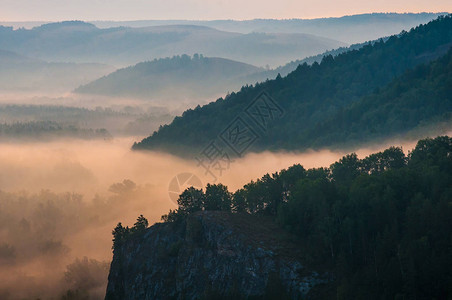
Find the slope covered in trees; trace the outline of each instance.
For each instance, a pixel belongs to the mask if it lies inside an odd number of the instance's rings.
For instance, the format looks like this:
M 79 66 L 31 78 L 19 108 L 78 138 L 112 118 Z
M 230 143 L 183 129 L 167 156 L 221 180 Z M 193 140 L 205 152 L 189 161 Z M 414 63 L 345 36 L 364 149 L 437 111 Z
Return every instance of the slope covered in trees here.
M 336 56 L 325 56 L 320 64 L 315 63 L 310 66 L 306 64 L 301 65 L 293 72 L 283 78 L 279 76 L 275 79 L 251 86 L 243 87 L 238 93 L 234 93 L 202 107 L 187 111 L 169 125 L 163 127 L 151 136 L 134 145 L 134 149 L 157 149 L 182 154 L 197 152 L 222 132 L 237 117 L 243 112 L 256 96 L 265 90 L 285 111 L 284 117 L 271 120 L 260 137 L 253 145 L 254 150 L 299 149 L 315 146 L 312 139 L 308 139 L 309 135 L 315 135 L 318 127 L 344 110 L 387 85 L 410 69 L 438 58 L 446 53 L 452 44 L 452 16 L 449 15 L 390 38 Z M 445 86 L 446 82 L 439 80 L 442 75 L 432 74 L 432 79 L 424 79 L 418 76 L 418 80 L 437 82 L 434 87 Z M 429 97 L 412 87 L 417 97 Z M 382 125 L 382 129 L 377 134 L 386 135 L 386 128 Z M 369 124 L 378 128 L 381 120 L 375 119 L 376 124 Z M 431 110 L 437 114 L 442 113 L 432 106 Z M 391 85 L 388 87 L 388 96 L 399 96 L 390 94 Z M 416 115 L 418 123 L 422 120 L 422 116 Z M 438 69 L 448 73 L 447 69 Z M 179 152 L 182 147 L 184 152 Z
M 177 56 L 140 63 L 130 67 L 122 69 L 75 89 L 75 93 L 83 93 L 125 97 L 136 97 L 148 99 L 167 99 L 178 100 L 190 98 L 213 97 L 241 87 L 240 77 L 264 70 L 251 65 L 221 58 L 209 58 L 196 54 L 192 58 L 187 55 Z
M 297 165 L 246 184 L 243 188 L 231 193 L 223 184 L 207 185 L 205 191 L 193 188 L 186 189 L 178 199 L 179 208 L 162 217 L 165 222 L 179 222 L 195 212 L 209 210 L 219 210 L 238 214 L 265 215 L 270 216 L 284 229 L 298 236 L 298 246 L 305 258 L 304 264 L 308 269 L 323 267 L 334 274 L 334 282 L 322 288 L 322 299 L 449 299 L 452 294 L 452 258 L 449 253 L 452 246 L 452 190 L 450 184 L 452 180 L 452 138 L 444 136 L 436 138 L 420 140 L 412 152 L 406 156 L 401 148 L 393 147 L 359 160 L 356 154 L 348 154 L 328 168 L 304 169 L 301 165 Z
M 450 125 L 452 118 L 452 48 L 445 56 L 426 65 L 421 65 L 399 77 L 382 89 L 376 89 L 374 93 L 340 111 L 328 120 L 319 123 L 316 127 L 315 132 L 308 132 L 304 139 L 314 146 L 322 146 L 347 142 L 357 142 L 381 137 L 385 135 L 404 133 L 414 128 L 423 126 L 429 123 L 439 123 L 443 122 Z
M 357 50 L 368 44 L 372 44 L 377 41 L 369 41 L 369 42 L 353 44 L 347 47 L 341 47 L 331 50 L 326 51 L 322 53 L 304 58 L 295 60 L 273 69 L 268 69 L 255 73 L 254 73 L 241 77 L 242 85 L 247 83 L 252 84 L 275 78 L 279 75 L 284 77 L 296 70 L 298 66 L 305 63 L 311 65 L 316 62 L 320 63 L 324 57 L 330 55 L 334 57 L 342 53 L 352 50 Z

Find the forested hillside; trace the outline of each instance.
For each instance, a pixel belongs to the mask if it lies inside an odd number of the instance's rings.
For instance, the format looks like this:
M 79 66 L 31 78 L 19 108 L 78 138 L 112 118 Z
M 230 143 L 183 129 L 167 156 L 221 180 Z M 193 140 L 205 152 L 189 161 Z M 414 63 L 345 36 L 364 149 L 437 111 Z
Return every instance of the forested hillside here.
M 405 87 L 406 95 L 400 95 L 404 91 L 399 88 L 395 94 L 391 91 L 397 83 L 397 78 L 416 66 L 427 63 L 446 54 L 452 44 L 452 16 L 449 15 L 395 36 L 336 56 L 325 56 L 320 64 L 316 63 L 310 66 L 306 64 L 301 65 L 293 72 L 283 78 L 279 76 L 275 79 L 251 86 L 244 87 L 238 92 L 204 106 L 189 110 L 153 135 L 134 145 L 134 149 L 157 149 L 182 154 L 198 151 L 217 136 L 238 116 L 243 112 L 256 96 L 265 91 L 280 105 L 285 113 L 284 117 L 271 120 L 268 125 L 253 146 L 253 150 L 300 149 L 316 146 L 314 132 L 319 127 L 325 126 L 327 120 L 334 120 L 342 111 L 350 109 L 357 103 L 372 101 L 362 99 L 375 92 L 378 98 L 393 97 L 388 102 L 415 92 L 415 98 L 423 98 L 422 103 L 427 103 L 430 95 L 421 89 Z M 447 83 L 440 78 L 447 78 L 449 67 L 437 67 L 433 64 L 412 72 L 405 79 L 425 81 L 422 85 L 425 89 L 438 88 L 443 91 L 447 91 Z M 425 118 L 445 114 L 436 106 L 429 107 L 430 113 L 421 113 L 421 109 L 406 99 L 402 103 L 408 103 L 415 115 L 404 129 L 420 123 Z M 374 130 L 380 130 L 374 134 L 386 135 L 390 120 L 375 119 Z M 426 80 L 415 76 L 416 72 L 429 69 L 447 73 L 441 74 L 432 73 Z M 393 110 L 401 115 L 399 103 Z M 346 136 L 352 136 L 353 132 L 345 132 Z M 447 103 L 441 106 L 450 109 Z M 177 151 L 184 147 L 184 152 Z M 332 123 L 332 127 L 339 125 Z
M 307 132 L 304 140 L 314 147 L 325 146 L 347 142 L 356 142 L 384 137 L 393 134 L 404 133 L 414 128 L 443 122 L 450 125 L 452 120 L 452 48 L 445 56 L 426 65 L 421 65 L 399 77 L 382 89 L 377 89 L 370 95 L 342 110 L 330 118 L 317 124 L 315 132 Z
M 205 191 L 191 187 L 185 190 L 178 199 L 179 208 L 162 217 L 165 222 L 180 222 L 190 215 L 199 211 L 219 210 L 240 215 L 270 215 L 282 228 L 298 236 L 298 248 L 305 258 L 302 262 L 307 270 L 322 269 L 332 272 L 335 281 L 319 289 L 319 299 L 449 299 L 452 294 L 452 258 L 450 254 L 452 226 L 452 190 L 450 184 L 452 180 L 452 138 L 443 136 L 438 138 L 420 140 L 413 151 L 406 156 L 401 148 L 393 147 L 359 160 L 356 154 L 348 154 L 328 168 L 304 169 L 302 165 L 297 165 L 246 184 L 243 188 L 231 193 L 223 184 L 207 185 Z M 118 226 L 114 231 L 116 247 L 130 237 L 129 229 Z M 272 244 L 277 249 L 279 244 Z

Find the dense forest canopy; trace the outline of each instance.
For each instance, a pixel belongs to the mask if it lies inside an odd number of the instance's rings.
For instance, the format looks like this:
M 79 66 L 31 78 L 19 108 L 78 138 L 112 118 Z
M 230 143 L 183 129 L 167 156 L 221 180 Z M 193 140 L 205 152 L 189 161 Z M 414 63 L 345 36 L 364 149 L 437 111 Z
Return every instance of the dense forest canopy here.
M 340 110 L 331 117 L 317 123 L 314 131 L 305 132 L 303 140 L 314 147 L 327 146 L 334 144 L 357 143 L 361 141 L 376 139 L 390 135 L 402 134 L 414 128 L 425 126 L 429 123 L 434 124 L 443 123 L 450 128 L 452 117 L 452 48 L 446 55 L 428 64 L 423 64 L 407 72 L 394 80 L 384 88 L 377 88 L 371 95 L 367 96 L 347 107 Z
M 450 252 L 452 245 L 452 188 L 452 137 L 442 136 L 434 139 L 421 139 L 413 150 L 406 156 L 400 147 L 392 147 L 359 160 L 355 153 L 347 155 L 327 168 L 306 169 L 299 164 L 273 174 L 267 174 L 231 194 L 223 184 L 208 184 L 205 190 L 189 187 L 178 197 L 179 208 L 162 217 L 165 222 L 178 222 L 192 213 L 203 210 L 220 210 L 235 213 L 265 215 L 272 216 L 280 226 L 299 237 L 299 246 L 305 254 L 305 265 L 323 267 L 333 272 L 335 279 L 331 285 L 322 288 L 329 293 L 329 298 L 348 299 L 447 299 L 452 295 L 452 259 Z M 133 229 L 123 228 L 119 223 L 114 232 L 115 243 L 122 242 L 139 229 L 144 220 L 139 218 Z
M 375 97 L 382 103 L 388 95 L 391 101 L 401 97 L 409 103 L 411 119 L 403 129 L 411 128 L 428 119 L 450 112 L 450 98 L 443 99 L 442 95 L 434 94 L 435 102 L 444 101 L 440 106 L 447 111 L 442 110 L 437 106 L 431 107 L 426 115 L 414 102 L 407 101 L 407 95 L 414 93 L 414 98 L 426 104 L 430 97 L 429 93 L 432 88 L 439 88 L 443 91 L 447 90 L 447 83 L 440 78 L 446 78 L 450 71 L 450 64 L 439 66 L 433 63 L 421 69 L 427 72 L 435 70 L 428 78 L 423 79 L 418 68 L 410 75 L 401 76 L 409 70 L 439 58 L 447 53 L 452 42 L 452 16 L 448 15 L 400 34 L 336 56 L 325 56 L 320 64 L 315 63 L 310 66 L 306 64 L 300 65 L 296 70 L 285 77 L 278 76 L 273 80 L 242 88 L 239 92 L 231 94 L 207 105 L 186 111 L 169 125 L 161 128 L 151 136 L 134 145 L 133 149 L 155 149 L 168 151 L 181 155 L 198 152 L 221 133 L 234 119 L 242 113 L 253 99 L 264 90 L 286 111 L 284 117 L 272 122 L 253 146 L 252 150 L 301 149 L 326 145 L 330 140 L 317 140 L 316 128 L 327 125 L 329 120 L 337 120 L 344 110 L 353 110 L 354 105 L 369 106 L 366 97 Z M 383 136 L 389 132 L 388 128 L 401 129 L 392 124 L 394 116 L 384 114 L 382 119 L 375 119 L 374 130 L 379 130 L 376 134 Z M 406 87 L 398 91 L 397 82 L 399 76 L 402 80 L 409 80 Z M 393 101 L 390 108 L 399 117 L 402 113 Z M 368 113 L 381 114 L 382 107 L 368 107 L 374 110 Z M 419 89 L 412 86 L 407 92 L 409 84 L 418 84 L 418 81 L 424 81 Z M 354 119 L 347 121 L 356 123 L 363 122 L 358 114 Z M 348 136 L 353 137 L 354 132 L 344 132 L 346 143 Z M 337 124 L 334 124 L 325 130 L 334 129 Z M 449 54 L 443 60 L 451 59 Z M 434 72 L 446 72 L 441 75 Z

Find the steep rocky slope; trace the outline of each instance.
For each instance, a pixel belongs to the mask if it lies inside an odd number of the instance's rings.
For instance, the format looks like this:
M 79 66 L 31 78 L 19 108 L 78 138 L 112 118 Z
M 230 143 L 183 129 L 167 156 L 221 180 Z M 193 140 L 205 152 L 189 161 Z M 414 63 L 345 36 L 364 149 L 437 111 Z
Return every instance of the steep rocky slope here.
M 279 229 L 273 222 L 266 218 L 246 215 L 204 211 L 192 215 L 184 222 L 156 224 L 150 228 L 142 235 L 131 238 L 115 250 L 110 271 L 106 299 L 246 299 L 288 299 L 311 298 L 314 289 L 325 285 L 334 278 L 327 272 L 315 272 L 306 267 L 303 262 L 303 253 L 300 253 L 292 236 Z

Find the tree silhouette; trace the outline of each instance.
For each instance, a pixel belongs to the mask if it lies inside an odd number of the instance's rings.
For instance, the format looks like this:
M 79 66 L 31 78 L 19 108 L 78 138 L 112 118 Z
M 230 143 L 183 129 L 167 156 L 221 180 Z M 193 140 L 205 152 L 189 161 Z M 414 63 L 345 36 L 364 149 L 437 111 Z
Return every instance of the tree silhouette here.
M 230 192 L 228 191 L 227 187 L 221 184 L 207 184 L 206 189 L 204 204 L 204 210 L 214 210 L 229 211 L 231 210 L 232 196 Z

